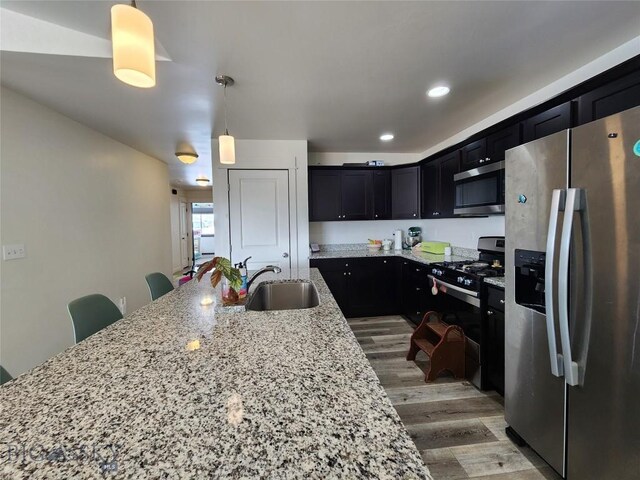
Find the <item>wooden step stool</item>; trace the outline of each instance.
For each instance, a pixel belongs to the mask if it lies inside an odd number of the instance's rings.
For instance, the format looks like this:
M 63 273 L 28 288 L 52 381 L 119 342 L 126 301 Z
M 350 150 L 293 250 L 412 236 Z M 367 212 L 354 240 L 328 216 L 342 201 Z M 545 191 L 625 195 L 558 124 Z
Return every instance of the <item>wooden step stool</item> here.
M 420 349 L 430 358 L 430 368 L 425 377 L 425 382 L 433 382 L 442 370 L 449 370 L 457 378 L 464 378 L 465 368 L 465 352 L 466 338 L 463 331 L 459 326 L 449 325 L 441 321 L 441 316 L 436 312 L 430 311 L 425 314 L 421 323 L 416 329 L 411 337 L 410 349 L 407 355 L 407 361 L 414 361 Z

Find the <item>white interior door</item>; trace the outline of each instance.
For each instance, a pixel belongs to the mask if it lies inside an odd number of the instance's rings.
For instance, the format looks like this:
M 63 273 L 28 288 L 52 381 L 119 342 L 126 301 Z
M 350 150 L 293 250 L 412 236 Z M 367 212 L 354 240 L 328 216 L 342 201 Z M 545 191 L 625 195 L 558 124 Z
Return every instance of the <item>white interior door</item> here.
M 290 231 L 288 170 L 229 170 L 229 206 L 231 259 L 232 263 L 237 263 L 250 256 L 249 270 L 254 270 L 269 265 L 277 265 L 283 268 L 290 268 Z
M 180 203 L 180 243 L 181 263 L 183 268 L 184 268 L 190 265 L 189 261 L 188 236 L 188 224 L 187 220 L 188 210 L 186 202 L 182 201 Z

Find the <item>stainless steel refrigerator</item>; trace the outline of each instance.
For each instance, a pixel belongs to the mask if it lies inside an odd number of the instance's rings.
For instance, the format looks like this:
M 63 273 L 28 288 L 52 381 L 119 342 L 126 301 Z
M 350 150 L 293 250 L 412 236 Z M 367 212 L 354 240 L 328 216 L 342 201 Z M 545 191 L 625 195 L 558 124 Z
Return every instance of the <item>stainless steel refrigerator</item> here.
M 506 206 L 505 417 L 509 426 L 559 473 L 570 480 L 601 479 L 640 480 L 640 106 L 633 109 L 534 141 L 506 151 Z

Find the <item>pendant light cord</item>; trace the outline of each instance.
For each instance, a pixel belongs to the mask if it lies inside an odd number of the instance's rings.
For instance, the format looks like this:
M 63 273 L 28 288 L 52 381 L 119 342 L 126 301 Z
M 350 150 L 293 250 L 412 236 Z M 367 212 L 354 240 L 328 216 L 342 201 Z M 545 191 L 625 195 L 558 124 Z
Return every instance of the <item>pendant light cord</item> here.
M 227 85 L 226 81 L 225 81 L 223 93 L 224 99 L 224 109 L 225 129 L 225 135 L 228 135 L 227 116 L 227 106 L 226 91 Z

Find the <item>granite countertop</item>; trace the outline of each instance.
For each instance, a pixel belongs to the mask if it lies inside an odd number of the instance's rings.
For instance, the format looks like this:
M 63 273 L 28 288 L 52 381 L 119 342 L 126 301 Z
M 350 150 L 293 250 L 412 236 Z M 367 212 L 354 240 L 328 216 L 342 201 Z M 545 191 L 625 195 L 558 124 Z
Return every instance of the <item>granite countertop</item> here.
M 486 283 L 495 286 L 500 287 L 504 289 L 506 284 L 505 281 L 505 277 L 488 277 L 484 279 L 485 284 Z
M 356 250 L 343 250 L 323 251 L 309 255 L 311 260 L 316 259 L 357 258 L 372 257 L 372 258 L 383 257 L 399 257 L 425 264 L 430 264 L 438 262 L 448 261 L 452 262 L 472 260 L 474 258 L 457 255 L 453 255 L 449 256 L 432 254 L 423 252 L 414 252 L 410 250 L 403 250 L 399 251 L 395 250 L 385 251 L 381 249 L 377 251 L 371 251 L 367 248 Z
M 126 478 L 430 478 L 427 469 L 317 269 L 307 269 L 263 278 L 308 278 L 316 284 L 321 304 L 313 309 L 264 312 L 217 312 L 214 304 L 203 308 L 199 301 L 212 291 L 207 278 L 198 284 L 194 280 L 151 303 L 14 380 L 0 387 L 1 477 L 15 479 Z

